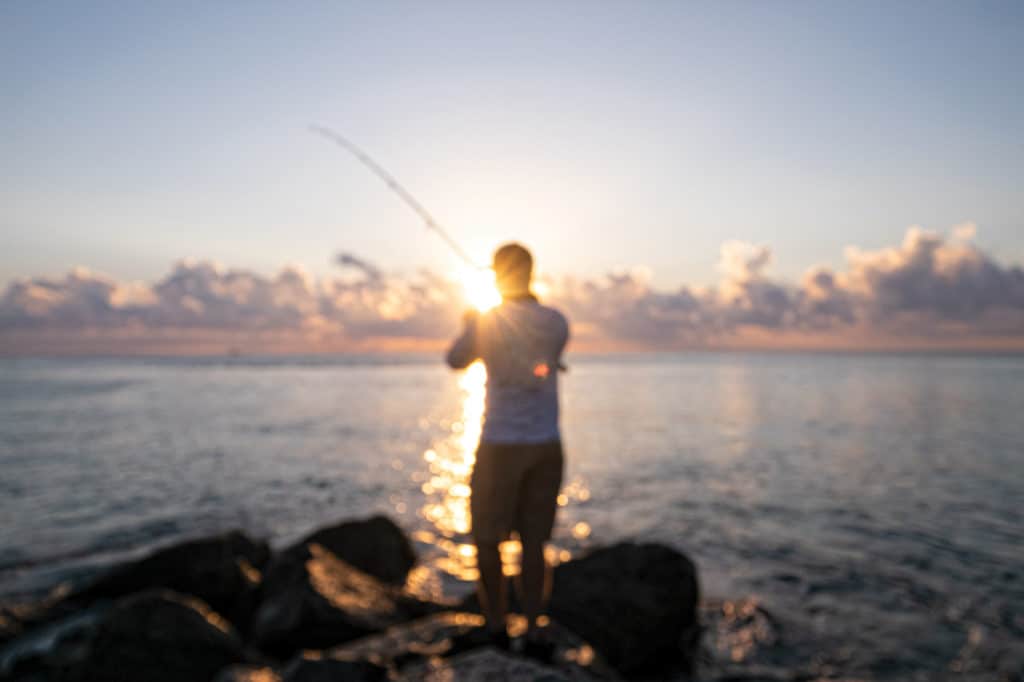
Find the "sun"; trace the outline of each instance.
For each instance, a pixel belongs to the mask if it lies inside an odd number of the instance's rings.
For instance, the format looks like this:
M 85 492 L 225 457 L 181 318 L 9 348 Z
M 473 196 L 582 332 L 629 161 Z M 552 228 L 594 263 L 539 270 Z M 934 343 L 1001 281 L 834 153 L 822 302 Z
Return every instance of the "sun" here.
M 471 306 L 481 312 L 487 311 L 501 303 L 502 299 L 495 283 L 495 274 L 491 268 L 465 268 L 459 274 L 466 300 Z

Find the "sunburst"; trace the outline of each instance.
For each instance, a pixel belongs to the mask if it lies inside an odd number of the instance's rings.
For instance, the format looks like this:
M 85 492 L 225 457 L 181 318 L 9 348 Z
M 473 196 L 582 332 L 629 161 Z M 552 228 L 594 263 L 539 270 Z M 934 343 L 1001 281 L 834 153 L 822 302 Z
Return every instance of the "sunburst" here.
M 480 312 L 484 312 L 500 304 L 502 298 L 496 287 L 494 270 L 488 268 L 465 268 L 458 274 L 461 282 L 466 300 L 471 306 Z

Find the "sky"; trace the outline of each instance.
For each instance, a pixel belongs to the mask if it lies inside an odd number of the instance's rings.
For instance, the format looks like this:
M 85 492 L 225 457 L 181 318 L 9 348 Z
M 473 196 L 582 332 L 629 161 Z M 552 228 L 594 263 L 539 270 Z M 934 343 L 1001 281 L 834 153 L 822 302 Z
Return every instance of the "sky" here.
M 869 325 L 880 291 L 855 254 L 887 254 L 890 269 L 928 248 L 932 285 L 954 299 L 969 288 L 1012 292 L 971 300 L 979 315 L 996 316 L 1002 345 L 1024 335 L 1014 324 L 1024 238 L 1024 6 L 1015 2 L 651 2 L 639 2 L 63 3 L 3 3 L 0 10 L 0 339 L 71 326 L 100 332 L 128 324 L 211 332 L 227 322 L 155 315 L 160 287 L 185 271 L 207 283 L 234 271 L 270 284 L 297 272 L 318 316 L 349 330 L 339 348 L 357 337 L 351 312 L 326 315 L 324 299 L 361 276 L 392 299 L 452 273 L 458 261 L 382 183 L 342 151 L 308 132 L 310 123 L 330 126 L 358 143 L 403 182 L 478 260 L 509 238 L 530 245 L 556 299 L 571 307 L 568 280 L 596 291 L 624 278 L 647 292 L 635 300 L 691 292 L 722 334 L 722 305 L 734 308 L 736 263 L 751 265 L 743 276 L 777 285 L 797 308 L 810 274 L 824 267 L 857 302 L 852 324 Z M 662 346 L 693 343 L 694 329 L 688 328 L 631 340 L 625 345 Z M 1000 277 L 989 283 L 949 284 L 968 262 Z M 229 319 L 242 326 L 275 317 L 249 301 Z M 989 326 L 959 314 L 960 339 L 989 334 Z M 576 308 L 587 328 L 616 347 L 623 340 Z M 444 334 L 413 325 L 398 335 L 409 344 Z M 393 307 L 359 313 L 382 320 L 407 320 Z M 370 268 L 337 267 L 339 251 Z

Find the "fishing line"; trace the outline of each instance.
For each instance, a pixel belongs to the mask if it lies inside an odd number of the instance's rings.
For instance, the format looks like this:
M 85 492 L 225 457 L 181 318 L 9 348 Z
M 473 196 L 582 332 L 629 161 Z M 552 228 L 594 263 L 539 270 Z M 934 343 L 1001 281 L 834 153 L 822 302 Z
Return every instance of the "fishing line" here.
M 421 203 L 384 168 L 359 147 L 346 138 L 327 127 L 316 125 L 309 125 L 310 131 L 330 141 L 349 152 L 367 168 L 377 176 L 415 212 L 424 222 L 427 228 L 436 233 L 452 250 L 463 261 L 475 269 L 488 269 L 474 262 L 464 249 L 453 239 L 447 231 L 425 208 Z

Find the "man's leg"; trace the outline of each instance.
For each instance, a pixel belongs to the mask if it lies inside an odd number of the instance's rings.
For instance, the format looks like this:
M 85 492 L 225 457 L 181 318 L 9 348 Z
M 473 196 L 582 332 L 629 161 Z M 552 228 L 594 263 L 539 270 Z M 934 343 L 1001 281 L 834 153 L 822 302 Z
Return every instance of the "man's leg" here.
M 563 456 L 560 442 L 555 442 L 535 447 L 532 465 L 523 478 L 517 514 L 517 525 L 522 545 L 520 591 L 524 613 L 528 621 L 528 636 L 534 634 L 538 626 L 538 618 L 545 613 L 551 589 L 551 570 L 544 555 L 545 546 L 551 535 L 557 506 L 557 498 L 561 485 L 563 466 Z
M 493 632 L 504 632 L 506 627 L 505 620 L 507 609 L 506 583 L 502 570 L 502 563 L 499 548 L 496 542 L 477 540 L 477 565 L 479 573 L 478 590 L 478 598 L 489 629 Z
M 528 623 L 528 633 L 532 633 L 537 626 L 538 618 L 545 613 L 547 603 L 550 595 L 551 577 L 551 569 L 546 560 L 544 554 L 545 543 L 535 538 L 522 541 L 520 591 L 522 596 L 524 613 Z
M 477 549 L 478 597 L 489 631 L 505 633 L 507 606 L 506 587 L 499 548 L 500 541 L 507 536 L 514 510 L 511 505 L 514 501 L 503 484 L 510 478 L 507 468 L 510 461 L 498 444 L 481 443 L 476 454 L 476 460 L 470 481 L 471 491 L 470 501 L 473 537 Z

